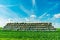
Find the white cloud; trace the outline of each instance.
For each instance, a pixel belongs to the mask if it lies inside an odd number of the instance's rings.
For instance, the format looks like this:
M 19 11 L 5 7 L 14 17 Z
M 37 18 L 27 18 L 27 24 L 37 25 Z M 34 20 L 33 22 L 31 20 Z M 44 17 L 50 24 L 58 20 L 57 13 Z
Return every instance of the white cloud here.
M 27 9 L 22 5 L 20 5 L 20 9 L 30 16 L 30 15 L 34 14 L 34 9 L 29 10 Z
M 34 7 L 35 5 L 35 0 L 32 0 L 32 3 Z
M 49 8 L 49 10 L 43 13 L 44 14 L 39 17 L 41 19 L 45 17 L 45 16 L 49 16 L 51 15 L 47 13 L 53 10 L 58 7 L 59 4 L 57 2 L 53 7 Z M 48 21 L 50 19 L 51 20 L 55 20 L 55 18 L 53 16 L 52 18 L 48 18 Z
M 6 18 L 1 18 L 0 16 L 0 27 L 1 27 L 5 26 L 7 22 L 8 22 Z
M 31 21 L 27 18 L 25 18 L 26 22 L 27 22 Z
M 7 23 L 18 23 L 16 22 L 20 23 L 18 22 L 23 22 L 25 21 L 21 18 L 8 18 L 0 17 L 0 27 L 4 27 Z
M 24 7 L 23 5 L 20 5 L 20 9 L 29 15 L 31 15 L 32 12 Z
M 49 10 L 43 13 L 44 14 L 39 17 L 40 19 L 46 16 L 47 16 L 51 15 L 47 13 L 53 10 L 58 7 L 59 4 L 57 2 L 55 5 L 50 8 L 49 9 Z
M 60 23 L 53 23 L 53 26 L 56 28 L 60 28 Z
M 0 4 L 0 7 L 12 7 L 17 5 L 4 5 Z
M 8 17 L 8 16 L 13 18 L 17 18 L 15 17 L 19 18 L 18 17 L 17 13 L 16 13 L 10 9 L 6 7 L 2 7 L 2 9 L 0 6 L 0 15 L 1 13 L 0 17 L 2 14 L 4 17 Z
M 60 13 L 56 13 L 58 14 L 54 14 L 52 18 L 49 20 L 56 21 L 57 18 L 60 18 Z
M 6 7 L 4 5 L 0 5 L 0 7 Z
M 60 18 L 60 13 L 56 14 L 53 16 L 56 18 Z
M 0 26 L 4 26 L 6 23 L 13 22 L 25 22 L 24 19 L 25 18 L 21 18 L 19 19 L 18 15 L 14 12 L 9 9 L 10 8 L 5 8 L 8 6 L 0 5 L 0 12 L 2 15 L 0 15 L 1 17 L 3 15 L 4 16 L 0 18 Z M 26 18 L 26 23 L 27 21 L 34 22 L 38 22 L 38 20 Z M 22 11 L 23 9 L 26 13 L 30 13 L 31 13 L 31 12 L 23 8 Z M 29 17 L 33 18 L 36 18 L 36 15 L 32 15 L 30 14 L 31 16 Z M 6 17 L 9 16 L 13 18 L 3 18 Z M 46 15 L 47 14 L 43 14 L 42 16 Z M 10 6 L 12 5 L 7 5 Z M 1 9 L 1 7 L 2 7 L 2 8 Z
M 39 18 L 40 18 L 40 19 L 47 15 L 47 13 L 42 14 Z
M 31 18 L 36 18 L 36 15 L 30 15 Z
M 56 28 L 60 28 L 60 23 L 58 23 L 58 20 L 56 20 L 60 18 L 60 13 L 56 14 L 53 15 L 53 17 L 50 19 L 51 20 L 51 22 L 55 23 L 53 25 L 54 25 L 54 27 L 56 27 Z M 60 21 L 59 22 L 60 22 Z
M 7 22 L 8 24 L 10 17 L 12 21 L 14 19 L 14 22 L 17 21 L 15 22 L 19 21 L 15 19 L 16 17 L 18 19 L 19 17 L 16 13 L 8 8 L 4 5 L 0 5 L 0 26 L 2 26 L 3 27 Z M 10 4 L 9 6 L 11 6 Z
M 50 14 L 45 15 L 48 16 L 50 16 Z

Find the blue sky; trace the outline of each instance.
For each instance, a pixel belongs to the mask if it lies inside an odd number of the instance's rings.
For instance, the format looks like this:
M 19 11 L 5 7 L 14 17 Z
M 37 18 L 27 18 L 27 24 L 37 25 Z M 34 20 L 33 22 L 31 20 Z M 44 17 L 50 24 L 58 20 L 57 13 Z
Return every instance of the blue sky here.
M 0 0 L 0 26 L 4 26 L 6 23 L 11 22 L 52 22 L 55 27 L 59 28 L 60 26 L 60 0 Z

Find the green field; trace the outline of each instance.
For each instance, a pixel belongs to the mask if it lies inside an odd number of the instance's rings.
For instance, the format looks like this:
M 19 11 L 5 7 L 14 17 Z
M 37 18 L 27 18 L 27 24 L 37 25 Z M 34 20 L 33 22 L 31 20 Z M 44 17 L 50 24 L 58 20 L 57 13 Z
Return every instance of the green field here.
M 46 31 L 6 31 L 0 30 L 0 40 L 60 40 L 60 30 L 59 32 L 60 29 L 57 29 L 57 31 L 48 31 L 50 32 Z

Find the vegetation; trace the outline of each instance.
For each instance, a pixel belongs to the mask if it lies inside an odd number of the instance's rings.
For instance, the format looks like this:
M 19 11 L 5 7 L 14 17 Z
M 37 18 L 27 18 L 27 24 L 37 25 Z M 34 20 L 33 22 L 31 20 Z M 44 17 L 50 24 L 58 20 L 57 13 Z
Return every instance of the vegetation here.
M 8 31 L 0 30 L 0 40 L 60 40 L 60 31 L 57 31 L 60 30 L 60 29 L 57 29 L 58 30 L 56 31 Z

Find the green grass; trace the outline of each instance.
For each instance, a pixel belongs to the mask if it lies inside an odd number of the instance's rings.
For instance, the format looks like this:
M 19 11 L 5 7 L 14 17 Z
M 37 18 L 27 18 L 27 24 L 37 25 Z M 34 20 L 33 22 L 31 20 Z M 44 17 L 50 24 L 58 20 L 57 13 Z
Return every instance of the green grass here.
M 44 31 L 6 31 L 0 30 L 0 40 L 60 40 L 60 30 L 59 32 L 60 29 L 57 29 L 57 31 L 46 31 L 48 32 Z

